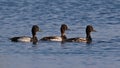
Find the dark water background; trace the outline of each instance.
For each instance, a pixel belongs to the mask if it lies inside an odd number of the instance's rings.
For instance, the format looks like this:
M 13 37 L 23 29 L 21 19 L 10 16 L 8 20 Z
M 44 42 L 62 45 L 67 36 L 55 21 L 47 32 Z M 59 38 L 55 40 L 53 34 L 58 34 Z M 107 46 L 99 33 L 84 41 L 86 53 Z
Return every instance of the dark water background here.
M 0 0 L 0 68 L 119 68 L 120 66 L 120 0 Z M 31 36 L 31 29 L 32 25 L 36 24 L 37 25 L 43 30 L 43 32 L 37 33 L 37 35 L 39 39 L 45 36 L 54 35 L 60 36 L 60 32 L 59 29 L 61 24 L 63 24 L 63 23 L 67 24 L 71 30 L 66 32 L 67 33 L 67 37 L 85 37 L 85 29 L 86 25 L 93 25 L 97 32 L 92 33 L 93 43 L 89 45 L 87 45 L 84 43 L 68 43 L 62 44 L 59 42 L 40 42 L 35 46 L 31 43 L 15 43 L 11 42 L 8 38 L 15 36 Z

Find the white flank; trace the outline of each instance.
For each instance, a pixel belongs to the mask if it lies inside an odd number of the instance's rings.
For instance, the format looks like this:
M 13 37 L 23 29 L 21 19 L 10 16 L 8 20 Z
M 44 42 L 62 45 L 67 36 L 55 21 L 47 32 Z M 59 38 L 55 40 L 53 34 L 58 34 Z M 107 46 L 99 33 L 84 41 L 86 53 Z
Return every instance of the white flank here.
M 76 41 L 79 42 L 87 42 L 86 38 L 80 38 Z
M 62 38 L 60 37 L 55 37 L 54 39 L 50 39 L 50 41 L 62 41 Z
M 17 40 L 20 42 L 30 42 L 31 40 L 31 38 L 29 37 L 22 37 Z

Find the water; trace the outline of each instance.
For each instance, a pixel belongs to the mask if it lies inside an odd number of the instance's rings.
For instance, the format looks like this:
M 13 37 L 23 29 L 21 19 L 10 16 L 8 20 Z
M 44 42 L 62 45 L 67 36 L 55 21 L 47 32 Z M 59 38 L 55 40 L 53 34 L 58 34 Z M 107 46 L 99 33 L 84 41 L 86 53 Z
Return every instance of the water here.
M 120 35 L 120 4 L 120 0 L 63 0 L 32 0 L 0 0 L 0 62 L 0 68 L 53 68 L 119 68 L 120 66 Z M 62 44 L 59 42 L 40 42 L 35 46 L 31 43 L 17 43 L 11 42 L 8 38 L 15 36 L 31 36 L 31 29 L 32 25 L 36 24 L 37 25 L 41 28 L 43 32 L 37 33 L 38 38 L 42 38 L 42 37 L 51 35 L 55 35 L 59 36 L 60 34 L 59 28 L 62 23 L 64 23 L 68 25 L 71 30 L 66 32 L 67 33 L 67 37 L 85 37 L 85 29 L 86 25 L 93 25 L 95 29 L 97 32 L 92 33 L 93 43 L 89 45 L 88 45 L 84 43 L 68 43 Z

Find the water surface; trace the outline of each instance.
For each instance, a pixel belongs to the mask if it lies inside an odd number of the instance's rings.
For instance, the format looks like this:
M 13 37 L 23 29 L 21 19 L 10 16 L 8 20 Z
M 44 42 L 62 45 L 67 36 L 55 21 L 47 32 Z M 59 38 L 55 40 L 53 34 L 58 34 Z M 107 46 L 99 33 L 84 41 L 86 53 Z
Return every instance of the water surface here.
M 120 66 L 120 35 L 120 5 L 120 1 L 118 0 L 65 0 L 54 0 L 56 1 L 48 0 L 1 0 L 0 3 L 0 62 L 0 68 L 53 68 L 119 68 Z M 66 43 L 62 44 L 59 42 L 39 42 L 36 46 L 31 43 L 17 43 L 11 42 L 8 38 L 15 36 L 31 36 L 31 29 L 32 25 L 38 25 L 42 30 L 42 32 L 38 33 L 37 34 L 37 35 L 39 39 L 45 36 L 53 35 L 60 36 L 60 27 L 63 23 L 67 24 L 71 30 L 66 32 L 68 38 L 73 37 L 85 37 L 85 27 L 88 25 L 93 25 L 94 29 L 98 31 L 93 33 L 92 32 L 93 43 L 89 45 L 85 43 Z

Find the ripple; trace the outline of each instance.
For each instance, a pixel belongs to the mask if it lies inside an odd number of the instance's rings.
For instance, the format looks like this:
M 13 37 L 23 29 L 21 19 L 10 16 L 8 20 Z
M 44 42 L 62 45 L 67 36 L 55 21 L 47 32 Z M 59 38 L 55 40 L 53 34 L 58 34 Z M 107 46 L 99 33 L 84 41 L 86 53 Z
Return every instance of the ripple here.
M 1 62 L 2 63 L 6 66 L 6 64 L 10 63 L 11 64 L 7 66 L 11 66 L 10 68 L 18 68 L 22 66 L 25 68 L 29 66 L 35 68 L 43 67 L 47 66 L 51 68 L 58 68 L 56 67 L 63 68 L 71 68 L 69 67 L 76 68 L 105 68 L 109 68 L 120 67 L 119 65 L 120 47 L 120 35 L 119 37 L 120 31 L 119 32 L 120 26 L 120 22 L 119 24 L 120 18 L 120 9 L 119 5 L 120 5 L 118 0 L 112 1 L 114 0 L 63 0 L 65 1 L 59 0 L 52 1 L 50 0 L 25 0 L 10 0 L 12 1 L 4 0 L 0 0 L 0 33 L 0 56 L 3 56 L 1 60 L 5 61 L 7 63 Z M 44 36 L 52 35 L 56 35 L 60 36 L 60 31 L 59 33 L 60 25 L 64 23 L 67 24 L 70 28 L 71 30 L 66 32 L 68 38 L 69 37 L 85 37 L 85 29 L 86 25 L 93 25 L 98 32 L 92 34 L 93 42 L 92 44 L 88 45 L 85 44 L 87 43 L 66 43 L 62 45 L 61 44 L 60 42 L 39 42 L 38 45 L 34 46 L 30 43 L 23 43 L 19 42 L 17 43 L 11 42 L 11 41 L 7 39 L 13 36 L 19 36 L 23 35 L 31 36 L 31 26 L 35 24 L 39 25 L 43 32 L 39 33 L 37 33 L 38 38 L 40 38 Z M 11 57 L 11 55 L 12 55 L 19 55 L 16 57 L 17 56 Z M 56 60 L 49 60 L 48 57 Z M 12 65 L 11 62 L 15 62 Z M 2 67 L 4 68 L 8 68 L 9 67 Z M 3 57 L 6 56 L 7 54 L 7 57 Z M 23 63 L 20 62 L 22 61 Z M 35 65 L 32 64 L 34 63 Z

